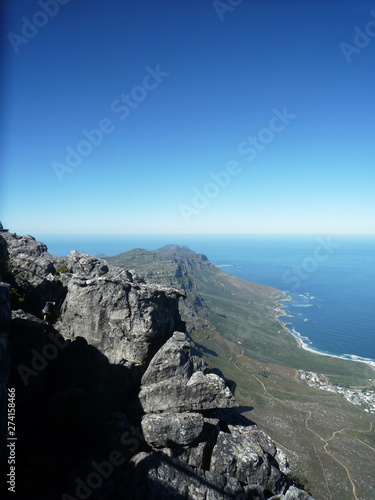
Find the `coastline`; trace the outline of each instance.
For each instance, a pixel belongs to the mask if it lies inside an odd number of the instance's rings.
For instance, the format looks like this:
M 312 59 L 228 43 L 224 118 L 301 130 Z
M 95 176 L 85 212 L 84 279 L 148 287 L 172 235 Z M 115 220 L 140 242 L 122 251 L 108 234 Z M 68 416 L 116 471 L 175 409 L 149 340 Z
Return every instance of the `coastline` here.
M 282 302 L 289 302 L 293 301 L 292 297 L 286 295 L 286 293 L 281 291 L 283 295 L 282 298 L 278 298 L 276 303 L 275 310 L 275 319 L 277 320 L 284 331 L 293 336 L 297 343 L 298 347 L 305 350 L 318 355 L 325 356 L 348 361 L 352 361 L 364 363 L 368 365 L 372 369 L 375 375 L 375 360 L 362 358 L 358 356 L 349 354 L 347 355 L 336 355 L 323 352 L 312 348 L 305 343 L 302 338 L 300 333 L 295 330 L 291 323 L 287 323 L 283 322 L 280 318 L 282 317 L 293 318 L 294 316 L 286 312 L 283 308 Z M 290 324 L 293 328 L 287 328 Z

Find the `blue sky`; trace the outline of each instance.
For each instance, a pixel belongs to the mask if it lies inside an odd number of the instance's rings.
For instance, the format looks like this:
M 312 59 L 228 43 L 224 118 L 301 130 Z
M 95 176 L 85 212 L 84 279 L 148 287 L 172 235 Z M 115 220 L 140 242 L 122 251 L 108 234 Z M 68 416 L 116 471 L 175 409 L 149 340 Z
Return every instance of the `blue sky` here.
M 194 0 L 128 1 L 108 0 L 20 1 L 5 1 L 2 42 L 3 62 L 2 116 L 1 131 L 0 218 L 13 232 L 27 233 L 375 233 L 375 99 L 375 3 L 357 0 L 243 0 Z

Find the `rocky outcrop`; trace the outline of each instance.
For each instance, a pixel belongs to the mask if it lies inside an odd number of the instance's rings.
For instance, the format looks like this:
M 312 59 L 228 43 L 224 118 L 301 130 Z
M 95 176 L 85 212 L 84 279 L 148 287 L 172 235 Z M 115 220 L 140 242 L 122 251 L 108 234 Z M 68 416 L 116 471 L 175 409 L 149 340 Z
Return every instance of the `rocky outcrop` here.
M 44 305 L 48 300 L 57 302 L 60 306 L 63 300 L 65 292 L 64 287 L 60 280 L 56 279 L 58 274 L 56 270 L 57 259 L 48 253 L 46 245 L 37 241 L 31 236 L 19 236 L 13 233 L 1 233 L 0 238 L 6 245 L 6 251 L 7 259 L 4 263 L 4 280 L 8 282 L 11 286 L 11 297 L 12 309 L 21 308 L 32 314 L 37 316 L 41 314 Z
M 142 491 L 146 498 L 158 498 L 159 488 L 164 487 L 168 492 L 167 498 L 190 498 L 194 499 L 219 498 L 268 498 L 274 494 L 281 499 L 289 490 L 291 483 L 281 470 L 276 459 L 278 451 L 273 441 L 251 421 L 232 411 L 237 404 L 230 388 L 232 384 L 224 378 L 219 369 L 212 373 L 202 361 L 198 363 L 196 357 L 191 355 L 189 340 L 183 332 L 175 332 L 154 357 L 142 378 L 139 400 L 145 413 L 142 419 L 143 434 L 148 445 L 156 451 L 152 454 L 141 454 L 134 459 L 138 473 L 143 474 Z M 209 411 L 220 418 L 209 417 Z M 220 484 L 220 494 L 216 489 Z
M 23 498 L 81 498 L 83 494 L 98 499 L 117 498 L 137 500 L 151 499 L 230 500 L 261 499 L 311 500 L 306 493 L 296 488 L 283 472 L 288 470 L 287 458 L 255 424 L 236 412 L 238 405 L 234 396 L 234 383 L 226 379 L 219 370 L 210 370 L 202 359 L 192 355 L 190 342 L 178 313 L 179 290 L 173 287 L 148 284 L 133 272 L 110 266 L 106 261 L 72 251 L 69 256 L 56 258 L 48 254 L 46 246 L 29 236 L 20 237 L 11 233 L 1 234 L 0 241 L 4 278 L 11 286 L 0 284 L 0 398 L 4 401 L 7 375 L 7 339 L 12 355 L 10 381 L 16 388 L 19 419 L 16 424 L 23 441 L 18 478 Z M 45 300 L 56 304 L 54 312 L 42 312 Z M 10 303 L 14 304 L 10 330 Z
M 182 289 L 186 294 L 186 299 L 179 302 L 179 310 L 183 319 L 186 323 L 187 332 L 191 332 L 196 329 L 208 327 L 210 325 L 209 312 L 202 295 L 198 292 L 196 283 L 192 277 L 192 273 L 203 275 L 206 268 L 213 267 L 204 254 L 197 254 L 185 246 L 175 245 L 167 245 L 158 250 L 150 251 L 142 249 L 135 249 L 125 253 L 112 257 L 105 258 L 110 264 L 136 270 L 137 274 L 144 278 L 150 283 L 156 283 L 173 286 Z
M 184 329 L 178 310 L 178 302 L 181 294 L 176 288 L 153 285 L 146 285 L 135 273 L 111 266 L 104 261 L 83 253 L 79 255 L 76 251 L 72 251 L 68 257 L 53 257 L 47 251 L 47 247 L 30 236 L 18 236 L 12 233 L 3 233 L 0 237 L 2 244 L 6 244 L 4 252 L 8 257 L 5 267 L 7 279 L 12 288 L 13 308 L 20 308 L 40 318 L 46 301 L 55 302 L 54 320 L 60 320 L 53 325 L 65 337 L 73 339 L 79 336 L 83 337 L 92 345 L 98 348 L 113 363 L 127 363 L 145 368 L 152 357 L 176 329 Z
M 74 275 L 69 281 L 67 287 L 67 295 L 61 310 L 61 320 L 58 326 L 59 331 L 65 336 L 72 338 L 78 334 L 85 338 L 107 356 L 112 363 L 122 363 L 126 361 L 143 366 L 147 365 L 153 355 L 169 337 L 174 329 L 182 326 L 178 311 L 178 292 L 174 289 L 150 287 L 139 281 L 130 273 L 119 269 L 109 271 L 100 276 L 83 275 Z

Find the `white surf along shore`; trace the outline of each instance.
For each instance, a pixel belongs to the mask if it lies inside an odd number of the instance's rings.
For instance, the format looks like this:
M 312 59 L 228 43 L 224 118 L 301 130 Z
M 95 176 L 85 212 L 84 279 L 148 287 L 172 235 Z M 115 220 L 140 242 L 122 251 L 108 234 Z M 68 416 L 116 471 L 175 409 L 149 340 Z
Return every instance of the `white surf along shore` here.
M 332 354 L 317 350 L 313 348 L 307 343 L 310 340 L 307 337 L 303 336 L 293 327 L 292 323 L 286 323 L 279 319 L 283 317 L 288 318 L 293 318 L 293 315 L 289 314 L 285 311 L 283 302 L 292 302 L 294 298 L 288 296 L 286 292 L 281 292 L 284 294 L 283 298 L 279 299 L 278 304 L 276 307 L 276 314 L 277 318 L 283 329 L 294 337 L 299 347 L 307 351 L 320 355 L 329 357 L 358 362 L 365 363 L 371 367 L 375 371 L 375 360 L 369 358 L 365 358 L 351 354 L 337 355 Z

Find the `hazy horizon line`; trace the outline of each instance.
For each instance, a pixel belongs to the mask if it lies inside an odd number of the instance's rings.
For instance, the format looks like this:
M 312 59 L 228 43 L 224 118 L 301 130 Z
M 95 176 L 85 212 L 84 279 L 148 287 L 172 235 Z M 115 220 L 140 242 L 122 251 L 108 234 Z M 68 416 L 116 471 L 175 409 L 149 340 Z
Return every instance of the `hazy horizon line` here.
M 177 232 L 110 232 L 106 233 L 96 232 L 65 232 L 33 231 L 37 234 L 47 235 L 92 236 L 128 236 L 132 235 L 137 236 L 197 236 L 224 236 L 228 235 L 237 236 L 310 236 L 318 235 L 343 236 L 375 236 L 375 233 L 359 232 L 337 232 L 337 233 L 326 231 L 318 232 L 320 231 L 308 232 L 208 232 L 197 233 Z

